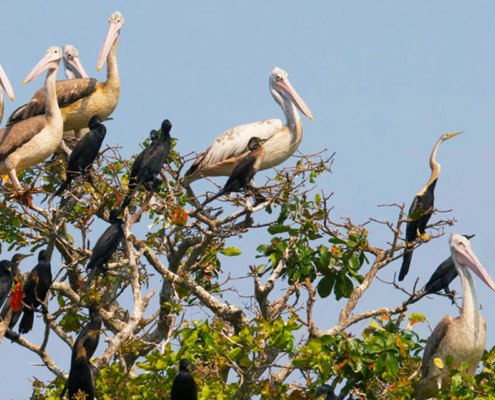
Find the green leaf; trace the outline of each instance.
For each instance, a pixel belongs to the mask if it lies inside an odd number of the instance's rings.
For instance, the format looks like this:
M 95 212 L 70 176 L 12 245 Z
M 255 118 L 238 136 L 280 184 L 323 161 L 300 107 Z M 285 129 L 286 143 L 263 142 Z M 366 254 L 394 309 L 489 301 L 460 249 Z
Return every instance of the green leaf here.
M 234 247 L 230 247 L 228 248 L 220 249 L 219 252 L 224 255 L 229 257 L 236 256 L 242 254 L 240 250 L 238 248 Z
M 399 370 L 399 362 L 396 356 L 389 352 L 387 353 L 386 354 L 386 360 L 387 368 L 390 374 L 395 377 L 398 376 Z
M 237 347 L 232 350 L 228 352 L 228 356 L 233 360 L 236 361 L 241 358 L 243 352 L 243 348 L 239 347 Z
M 322 278 L 319 282 L 317 286 L 317 290 L 320 297 L 324 298 L 328 297 L 331 293 L 333 288 L 334 282 L 334 277 L 330 275 L 327 275 Z

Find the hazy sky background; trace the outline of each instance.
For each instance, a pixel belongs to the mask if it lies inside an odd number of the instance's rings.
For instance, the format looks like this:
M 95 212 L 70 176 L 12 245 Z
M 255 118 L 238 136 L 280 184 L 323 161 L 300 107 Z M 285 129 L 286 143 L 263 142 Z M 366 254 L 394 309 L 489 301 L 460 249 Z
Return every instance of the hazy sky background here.
M 410 202 L 429 177 L 428 157 L 440 134 L 462 130 L 466 133 L 443 144 L 437 157 L 443 168 L 436 190 L 436 206 L 443 210 L 452 208 L 458 223 L 446 231 L 447 235 L 416 251 L 405 285 L 410 289 L 418 275 L 424 284 L 438 264 L 449 255 L 447 240 L 450 233 L 476 233 L 472 248 L 490 273 L 495 277 L 493 228 L 495 93 L 493 44 L 495 4 L 489 1 L 396 2 L 209 1 L 195 2 L 68 2 L 11 1 L 3 5 L 0 16 L 0 61 L 14 86 L 16 102 L 7 101 L 5 118 L 43 84 L 43 78 L 22 86 L 25 77 L 51 45 L 73 44 L 79 49 L 82 63 L 90 76 L 106 80 L 106 67 L 96 73 L 96 61 L 108 28 L 109 14 L 120 9 L 126 21 L 119 40 L 118 58 L 122 84 L 120 102 L 108 125 L 107 144 L 120 144 L 125 158 L 138 151 L 138 144 L 167 117 L 173 122 L 172 136 L 179 138 L 177 149 L 183 154 L 206 149 L 220 133 L 233 126 L 270 118 L 283 118 L 283 113 L 268 91 L 268 77 L 274 64 L 290 72 L 290 81 L 314 114 L 313 122 L 303 117 L 304 135 L 300 148 L 303 153 L 316 153 L 324 148 L 337 153 L 332 173 L 318 183 L 327 193 L 335 192 L 332 202 L 334 219 L 351 216 L 354 222 L 363 222 L 370 217 L 395 221 L 397 213 L 394 209 L 377 208 L 377 204 Z M 31 393 L 30 377 L 46 379 L 54 376 L 45 369 L 30 365 L 40 361 L 36 355 L 4 339 L 0 348 L 0 399 L 26 399 Z M 251 250 L 264 240 L 258 233 L 244 235 L 240 248 L 246 250 L 242 258 L 222 260 L 225 270 L 243 270 L 257 262 Z M 423 312 L 434 326 L 443 315 L 459 313 L 445 298 L 424 299 L 410 310 Z M 479 297 L 487 323 L 487 348 L 495 344 L 494 294 L 476 278 Z M 404 296 L 377 282 L 365 297 L 368 308 L 398 305 Z M 323 330 L 334 325 L 342 305 L 329 298 L 320 302 L 317 323 Z M 69 348 L 54 339 L 49 348 L 58 365 L 69 368 Z M 370 226 L 371 244 L 382 247 L 392 237 L 382 227 Z M 398 261 L 378 275 L 389 280 L 400 266 Z M 26 336 L 38 344 L 40 321 L 36 319 L 34 331 Z M 214 189 L 209 183 L 193 184 L 197 194 Z M 53 272 L 59 271 L 57 255 L 52 261 Z M 264 171 L 256 179 L 261 181 L 273 171 Z M 350 329 L 358 334 L 367 322 Z M 422 326 L 418 330 L 424 337 L 428 331 Z M 146 226 L 133 228 L 135 235 Z M 293 158 L 283 165 L 294 165 Z

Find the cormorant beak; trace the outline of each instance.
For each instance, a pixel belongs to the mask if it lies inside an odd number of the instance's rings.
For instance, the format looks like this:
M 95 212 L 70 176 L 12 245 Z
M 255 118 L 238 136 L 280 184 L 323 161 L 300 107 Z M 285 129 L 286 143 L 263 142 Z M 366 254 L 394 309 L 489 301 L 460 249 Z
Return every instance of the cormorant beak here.
M 54 48 L 50 48 L 42 59 L 38 63 L 28 75 L 23 83 L 25 84 L 29 82 L 47 70 L 54 69 L 58 68 L 60 61 L 62 57 L 62 53 L 61 49 L 57 49 L 59 50 L 57 54 L 54 54 L 51 50 Z
M 470 247 L 464 246 L 457 246 L 452 248 L 453 255 L 458 263 L 463 266 L 470 268 L 485 284 L 495 291 L 495 283 L 484 268 Z
M 14 101 L 14 92 L 11 84 L 8 78 L 1 65 L 0 66 L 0 84 L 3 88 L 12 101 Z
M 26 254 L 28 255 L 24 254 L 19 254 L 20 258 L 21 256 L 21 260 L 22 260 L 29 257 L 33 256 L 33 254 Z
M 108 117 L 104 119 L 100 122 L 103 122 L 113 120 L 113 118 L 112 117 Z

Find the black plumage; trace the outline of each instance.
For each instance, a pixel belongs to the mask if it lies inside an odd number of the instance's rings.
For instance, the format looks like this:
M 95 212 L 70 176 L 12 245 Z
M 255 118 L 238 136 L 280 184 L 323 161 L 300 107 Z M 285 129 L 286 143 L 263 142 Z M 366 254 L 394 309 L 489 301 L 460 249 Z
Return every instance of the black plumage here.
M 34 310 L 40 306 L 45 299 L 52 282 L 52 277 L 50 260 L 50 256 L 47 250 L 40 250 L 38 257 L 38 263 L 29 274 L 23 287 L 24 298 L 23 301 L 24 305 L 22 318 L 19 327 L 19 334 L 25 334 L 32 330 L 34 319 Z
M 113 118 L 102 119 L 100 116 L 96 115 L 89 120 L 89 132 L 79 140 L 71 154 L 68 162 L 66 179 L 54 195 L 57 196 L 61 195 L 67 188 L 73 179 L 87 171 L 97 157 L 106 134 L 106 127 L 101 123 L 107 120 L 111 120 Z
M 445 141 L 463 132 L 459 132 L 452 134 L 443 134 L 436 143 L 430 157 L 430 163 L 431 173 L 430 178 L 426 185 L 417 193 L 409 210 L 409 221 L 406 228 L 406 248 L 403 254 L 403 260 L 399 275 L 399 281 L 402 281 L 408 273 L 412 259 L 414 242 L 419 237 L 425 241 L 429 241 L 429 236 L 424 232 L 434 210 L 434 193 L 438 178 L 440 174 L 441 166 L 436 160 L 436 154 L 441 144 Z
M 75 361 L 77 354 L 76 350 L 81 342 L 85 349 L 87 360 L 89 361 L 92 357 L 98 345 L 102 323 L 102 318 L 100 314 L 98 306 L 94 303 L 89 309 L 90 320 L 82 329 L 78 335 L 74 343 L 71 361 L 71 365 Z
M 124 221 L 118 217 L 120 210 L 115 209 L 111 211 L 109 218 L 110 225 L 100 237 L 93 248 L 91 257 L 85 269 L 92 271 L 91 272 L 88 277 L 86 288 L 89 286 L 97 270 L 103 273 L 105 273 L 108 269 L 106 265 L 110 260 L 117 249 L 124 235 L 123 224 Z
M 188 368 L 191 363 L 186 359 L 181 359 L 179 365 L 179 372 L 175 378 L 172 385 L 171 396 L 171 400 L 198 400 L 197 390 L 197 386 L 195 381 L 193 377 Z
M 205 201 L 203 205 L 204 205 L 225 194 L 233 192 L 238 192 L 247 190 L 251 181 L 258 171 L 265 152 L 262 143 L 266 141 L 266 139 L 261 139 L 257 137 L 251 137 L 246 148 L 251 151 L 236 164 L 223 189 L 216 194 Z
M 335 394 L 334 390 L 333 389 L 330 385 L 326 384 L 320 386 L 317 390 L 316 397 L 319 398 L 319 396 L 326 395 L 325 400 L 337 400 L 338 398 Z
M 151 142 L 138 156 L 134 162 L 129 178 L 128 188 L 129 192 L 122 205 L 121 209 L 127 208 L 135 194 L 142 185 L 148 186 L 154 183 L 158 174 L 160 173 L 169 156 L 171 144 L 170 132 L 172 125 L 168 119 L 162 121 L 161 130 L 161 135 L 159 138 L 155 130 L 150 133 Z
M 13 263 L 8 260 L 2 260 L 0 263 L 0 308 L 7 298 L 10 291 L 12 287 L 14 281 L 13 274 Z
M 75 348 L 75 352 L 74 363 L 72 361 L 67 385 L 69 393 L 69 399 L 72 400 L 81 395 L 81 391 L 86 395 L 85 400 L 94 400 L 95 392 L 95 385 L 93 371 L 86 352 L 83 342 L 79 342 L 77 348 Z

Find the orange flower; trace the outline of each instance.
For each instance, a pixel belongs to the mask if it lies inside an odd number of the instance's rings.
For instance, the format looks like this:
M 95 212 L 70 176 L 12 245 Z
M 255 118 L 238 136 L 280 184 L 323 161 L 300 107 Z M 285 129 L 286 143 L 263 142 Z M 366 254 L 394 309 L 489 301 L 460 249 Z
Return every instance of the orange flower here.
M 337 253 L 337 254 L 339 253 L 339 249 L 337 247 L 333 246 L 332 245 L 331 249 L 333 253 Z
M 386 315 L 382 315 L 381 318 L 382 321 L 386 321 L 390 319 L 390 317 Z
M 16 283 L 12 291 L 10 302 L 11 307 L 13 312 L 15 312 L 20 311 L 22 303 L 22 301 L 24 297 L 24 293 L 23 293 L 21 284 L 19 283 L 20 282 Z
M 396 389 L 396 385 L 394 383 L 389 389 L 389 391 L 394 391 Z
M 180 225 L 185 225 L 187 222 L 188 218 L 188 214 L 184 209 L 179 207 L 174 212 L 174 214 L 171 221 L 173 224 Z

